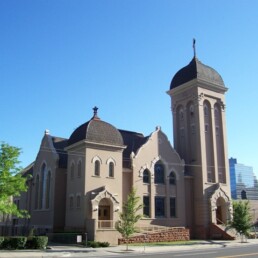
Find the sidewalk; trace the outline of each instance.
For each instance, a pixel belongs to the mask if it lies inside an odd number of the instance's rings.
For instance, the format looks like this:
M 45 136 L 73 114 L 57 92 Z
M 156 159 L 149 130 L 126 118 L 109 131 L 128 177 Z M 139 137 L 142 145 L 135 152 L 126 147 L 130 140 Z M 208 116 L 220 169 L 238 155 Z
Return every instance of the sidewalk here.
M 22 257 L 26 258 L 49 257 L 67 257 L 71 256 L 76 257 L 90 257 L 113 256 L 120 255 L 123 253 L 135 253 L 133 254 L 142 253 L 160 253 L 172 251 L 189 250 L 195 250 L 213 248 L 223 248 L 235 246 L 243 246 L 249 245 L 258 244 L 258 239 L 248 239 L 247 242 L 241 243 L 241 240 L 227 241 L 220 240 L 212 241 L 201 241 L 197 244 L 188 245 L 154 246 L 129 246 L 129 251 L 126 251 L 126 246 L 119 246 L 103 248 L 91 248 L 72 246 L 61 246 L 55 245 L 49 247 L 52 249 L 48 249 L 44 251 L 32 250 L 24 250 L 4 251 L 0 250 L 0 258 L 15 258 Z

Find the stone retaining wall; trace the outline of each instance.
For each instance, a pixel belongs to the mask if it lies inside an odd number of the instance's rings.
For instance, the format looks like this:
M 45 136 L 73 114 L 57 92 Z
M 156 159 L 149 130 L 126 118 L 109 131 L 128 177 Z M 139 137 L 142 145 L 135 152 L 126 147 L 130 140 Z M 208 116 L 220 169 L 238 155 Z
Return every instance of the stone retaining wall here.
M 128 243 L 132 243 L 157 242 L 163 242 L 182 241 L 186 241 L 190 240 L 190 234 L 189 229 L 183 228 L 170 228 L 165 231 L 158 232 L 152 233 L 147 233 L 145 236 L 144 234 L 135 236 L 129 238 Z M 118 240 L 118 244 L 126 244 L 127 242 L 125 238 L 119 238 Z

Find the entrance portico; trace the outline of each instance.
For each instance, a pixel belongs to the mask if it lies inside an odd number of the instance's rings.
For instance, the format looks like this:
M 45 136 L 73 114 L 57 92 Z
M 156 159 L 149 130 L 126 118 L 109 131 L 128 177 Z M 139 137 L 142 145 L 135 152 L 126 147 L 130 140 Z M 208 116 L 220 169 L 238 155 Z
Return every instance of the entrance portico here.
M 100 192 L 96 195 L 94 199 L 91 200 L 92 208 L 92 218 L 97 222 L 96 225 L 96 229 L 110 229 L 114 228 L 115 224 L 115 221 L 119 220 L 118 219 L 118 211 L 120 210 L 119 203 L 119 202 L 116 197 L 109 192 L 104 186 L 103 188 L 104 190 Z
M 228 221 L 231 220 L 232 216 L 232 204 L 230 198 L 222 188 L 221 184 L 217 184 L 217 188 L 212 195 L 210 199 L 211 209 L 211 222 L 214 224 L 227 224 Z

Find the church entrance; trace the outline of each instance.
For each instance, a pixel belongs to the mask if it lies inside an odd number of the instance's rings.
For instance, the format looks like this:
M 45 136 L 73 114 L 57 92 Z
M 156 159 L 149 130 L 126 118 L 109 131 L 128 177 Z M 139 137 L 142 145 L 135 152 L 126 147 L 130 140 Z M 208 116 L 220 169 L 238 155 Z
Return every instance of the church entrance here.
M 221 206 L 217 206 L 216 212 L 216 216 L 217 224 L 223 224 L 222 219 L 222 210 Z
M 99 202 L 98 215 L 99 228 L 111 228 L 113 223 L 111 214 L 111 210 L 112 204 L 109 199 L 105 198 Z
M 217 200 L 216 206 L 217 204 L 216 213 L 216 223 L 219 224 L 225 224 L 227 223 L 226 219 L 227 221 L 227 206 L 225 201 L 224 198 L 220 197 Z
M 104 205 L 100 205 L 99 208 L 99 220 L 110 220 L 110 206 Z

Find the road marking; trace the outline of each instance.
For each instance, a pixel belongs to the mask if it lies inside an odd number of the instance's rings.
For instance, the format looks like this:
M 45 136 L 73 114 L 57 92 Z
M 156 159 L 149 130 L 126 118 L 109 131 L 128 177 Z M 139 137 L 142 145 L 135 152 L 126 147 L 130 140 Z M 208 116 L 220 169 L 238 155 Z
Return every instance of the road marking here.
M 191 254 L 196 255 L 210 254 L 219 253 L 217 252 L 203 252 L 197 253 L 193 252 L 193 254 L 191 251 Z M 187 254 L 183 254 L 173 255 L 176 257 L 189 256 L 189 253 L 185 253 Z
M 216 258 L 228 258 L 241 257 L 245 257 L 254 256 L 258 255 L 258 253 L 251 253 L 247 254 L 236 255 L 226 256 L 221 256 Z

